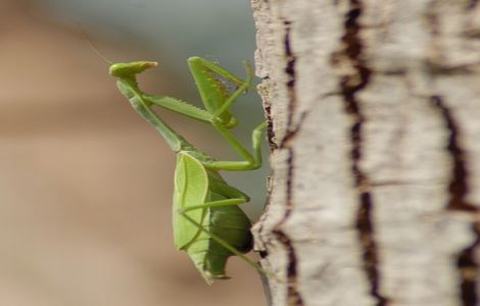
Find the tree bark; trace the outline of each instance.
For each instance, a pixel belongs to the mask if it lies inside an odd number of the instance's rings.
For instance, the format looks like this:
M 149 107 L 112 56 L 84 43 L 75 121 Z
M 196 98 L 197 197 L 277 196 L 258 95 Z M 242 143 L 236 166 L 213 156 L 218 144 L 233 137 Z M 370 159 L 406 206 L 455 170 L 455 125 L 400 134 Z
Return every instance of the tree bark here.
M 258 88 L 268 117 L 272 173 L 269 183 L 269 199 L 266 211 L 254 229 L 257 250 L 261 252 L 263 266 L 285 281 L 269 280 L 273 305 L 477 305 L 480 301 L 478 294 L 480 227 L 479 219 L 480 193 L 480 2 L 472 0 L 295 0 L 251 0 L 257 31 L 256 73 L 263 80 Z

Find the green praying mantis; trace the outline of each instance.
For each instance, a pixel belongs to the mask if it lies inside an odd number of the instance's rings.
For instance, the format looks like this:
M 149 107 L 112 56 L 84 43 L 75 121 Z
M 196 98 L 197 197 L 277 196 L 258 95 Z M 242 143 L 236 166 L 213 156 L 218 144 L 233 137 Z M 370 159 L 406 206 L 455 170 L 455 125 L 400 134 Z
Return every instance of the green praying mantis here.
M 166 96 L 157 96 L 145 93 L 140 89 L 135 76 L 145 70 L 157 66 L 157 62 L 145 61 L 111 64 L 109 74 L 116 77 L 119 90 L 129 101 L 132 107 L 161 134 L 169 146 L 177 154 L 174 184 L 173 211 L 173 222 L 174 240 L 176 248 L 186 252 L 207 283 L 211 285 L 215 279 L 227 279 L 225 268 L 228 257 L 235 255 L 241 258 L 261 273 L 268 274 L 255 262 L 244 255 L 252 249 L 251 221 L 238 206 L 249 201 L 249 196 L 227 183 L 218 171 L 245 171 L 257 169 L 262 165 L 261 142 L 266 126 L 264 121 L 252 131 L 253 155 L 246 149 L 230 130 L 239 123 L 231 111 L 232 104 L 252 86 L 253 70 L 246 62 L 245 67 L 247 76 L 244 81 L 217 64 L 199 57 L 190 57 L 188 63 L 205 109 L 198 108 L 178 99 Z M 219 161 L 199 150 L 171 128 L 154 112 L 153 107 L 161 107 L 212 125 L 241 157 L 241 161 Z M 235 90 L 229 90 L 227 83 L 234 86 Z

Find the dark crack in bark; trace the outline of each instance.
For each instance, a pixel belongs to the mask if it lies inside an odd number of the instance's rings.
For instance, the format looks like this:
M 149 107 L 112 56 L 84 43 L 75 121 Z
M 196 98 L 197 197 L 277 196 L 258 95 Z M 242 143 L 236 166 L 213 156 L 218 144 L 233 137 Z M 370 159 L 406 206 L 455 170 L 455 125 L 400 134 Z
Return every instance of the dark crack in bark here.
M 292 199 L 293 172 L 294 166 L 293 167 L 294 154 L 292 149 L 288 147 L 288 157 L 287 162 L 288 168 L 287 172 L 286 193 L 286 201 L 287 205 L 285 214 L 282 220 L 275 228 L 273 232 L 281 243 L 285 246 L 288 258 L 287 273 L 287 283 L 288 305 L 300 306 L 304 305 L 303 300 L 297 288 L 297 257 L 292 244 L 289 238 L 281 229 L 281 225 L 285 223 L 292 211 L 293 204 Z
M 293 53 L 290 39 L 291 25 L 291 21 L 283 20 L 285 30 L 284 39 L 284 50 L 287 64 L 284 70 L 287 76 L 288 104 L 288 110 L 287 133 L 280 143 L 279 148 L 288 150 L 287 168 L 288 166 L 286 188 L 286 208 L 285 213 L 281 221 L 274 228 L 273 233 L 284 246 L 287 252 L 288 259 L 287 270 L 287 285 L 288 305 L 302 306 L 304 303 L 297 286 L 297 257 L 294 248 L 290 239 L 281 228 L 283 224 L 287 221 L 292 211 L 294 204 L 292 199 L 293 187 L 292 187 L 294 176 L 294 168 L 293 164 L 294 158 L 294 152 L 287 140 L 291 139 L 299 129 L 292 129 L 292 123 L 296 105 L 296 90 L 295 86 L 296 82 L 296 78 L 295 66 L 296 58 Z
M 471 204 L 467 203 L 464 199 L 468 191 L 467 178 L 468 174 L 466 169 L 464 152 L 459 143 L 459 130 L 451 112 L 445 104 L 441 96 L 432 96 L 430 100 L 435 107 L 440 111 L 445 122 L 445 124 L 450 134 L 448 141 L 447 149 L 451 156 L 453 162 L 452 179 L 449 186 L 450 199 L 446 209 L 453 210 L 470 211 L 470 212 L 478 210 L 477 208 Z
M 372 220 L 372 215 L 374 207 L 372 196 L 369 191 L 370 187 L 368 178 L 359 165 L 362 158 L 362 147 L 363 125 L 366 119 L 361 109 L 357 94 L 367 86 L 372 72 L 367 66 L 365 61 L 362 56 L 363 47 L 363 43 L 360 37 L 361 26 L 358 21 L 362 13 L 363 6 L 361 0 L 350 0 L 350 9 L 345 16 L 344 26 L 345 30 L 344 36 L 342 37 L 343 49 L 337 53 L 332 55 L 332 63 L 334 66 L 338 64 L 342 61 L 347 61 L 352 67 L 354 72 L 349 74 L 345 74 L 340 77 L 340 86 L 345 104 L 345 110 L 354 120 L 350 133 L 352 146 L 351 153 L 352 164 L 351 169 L 355 179 L 355 184 L 359 193 L 359 202 L 360 206 L 357 213 L 356 227 L 358 232 L 359 240 L 363 250 L 363 261 L 365 273 L 368 277 L 370 285 L 370 293 L 376 300 L 376 306 L 384 306 L 388 305 L 388 299 L 381 294 L 379 289 L 381 278 L 377 266 L 379 261 L 375 239 L 375 229 Z
M 269 144 L 270 152 L 278 148 L 278 147 L 275 141 L 275 136 L 273 128 L 273 121 L 271 115 L 271 105 L 268 101 L 268 103 L 264 103 L 264 108 L 267 124 L 267 140 Z
M 288 108 L 287 129 L 286 133 L 283 139 L 281 140 L 280 147 L 284 147 L 286 142 L 295 134 L 297 130 L 293 126 L 293 117 L 295 110 L 297 101 L 296 94 L 296 69 L 295 71 L 296 57 L 292 51 L 291 40 L 291 22 L 284 19 L 283 23 L 285 28 L 284 43 L 284 50 L 287 64 L 284 70 L 287 76 L 287 84 L 286 82 L 288 93 Z
M 281 148 L 289 147 L 289 142 L 293 139 L 295 138 L 296 134 L 300 131 L 305 120 L 308 116 L 309 113 L 307 112 L 303 112 L 300 116 L 300 118 L 298 124 L 293 128 L 292 128 L 287 132 L 280 145 Z
M 295 66 L 296 62 L 296 58 L 292 52 L 291 41 L 291 21 L 284 21 L 285 30 L 284 41 L 284 47 L 287 64 L 285 68 L 285 72 L 287 75 L 287 84 L 289 100 L 288 111 L 288 119 L 287 128 L 291 127 L 296 104 L 296 94 L 295 90 L 296 76 Z
M 430 97 L 430 101 L 435 108 L 439 110 L 444 120 L 446 126 L 450 134 L 446 148 L 450 155 L 452 160 L 452 178 L 449 185 L 449 193 L 450 197 L 446 207 L 447 210 L 461 211 L 478 214 L 479 212 L 478 207 L 465 200 L 469 190 L 468 183 L 468 173 L 465 158 L 465 154 L 460 143 L 461 133 L 451 111 L 446 105 L 442 96 L 435 95 Z M 480 225 L 478 221 L 472 223 L 472 229 L 477 238 L 468 246 L 459 252 L 457 256 L 457 267 L 460 280 L 460 284 L 462 305 L 467 306 L 476 306 L 479 300 L 476 290 L 477 284 L 476 280 L 479 275 L 479 270 L 477 262 L 475 260 L 475 250 L 480 244 Z

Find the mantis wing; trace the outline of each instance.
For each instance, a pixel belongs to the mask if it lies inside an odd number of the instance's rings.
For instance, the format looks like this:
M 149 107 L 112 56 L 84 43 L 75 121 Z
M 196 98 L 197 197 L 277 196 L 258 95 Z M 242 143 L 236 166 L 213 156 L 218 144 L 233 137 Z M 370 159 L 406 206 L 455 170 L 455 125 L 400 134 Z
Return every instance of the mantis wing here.
M 179 214 L 177 210 L 189 208 L 189 206 L 198 205 L 205 203 L 208 191 L 209 183 L 208 175 L 203 165 L 198 160 L 186 153 L 179 153 L 177 159 L 177 165 L 175 173 L 174 201 L 173 210 L 173 228 L 175 245 L 177 249 L 184 249 L 201 234 L 201 230 L 196 226 Z M 198 223 L 203 225 L 203 221 L 207 217 L 208 209 L 196 209 L 187 212 L 187 215 Z

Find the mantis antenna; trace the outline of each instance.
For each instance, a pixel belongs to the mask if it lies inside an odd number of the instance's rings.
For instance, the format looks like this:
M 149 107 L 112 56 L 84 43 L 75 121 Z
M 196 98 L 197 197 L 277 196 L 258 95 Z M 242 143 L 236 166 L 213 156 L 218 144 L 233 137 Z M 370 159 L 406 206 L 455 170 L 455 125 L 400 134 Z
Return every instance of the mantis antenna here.
M 95 46 L 95 45 L 86 32 L 83 28 L 80 28 L 80 31 L 81 35 L 83 38 L 87 43 L 95 54 L 101 58 L 107 65 L 112 65 L 113 63 L 114 62 L 110 60 L 101 52 L 100 52 L 99 48 Z
M 109 60 L 106 56 L 102 54 L 99 50 L 93 43 L 90 39 L 87 39 L 87 41 L 89 45 L 95 54 L 97 54 L 105 63 L 109 65 L 113 64 L 113 62 Z

